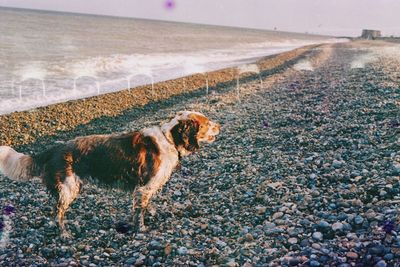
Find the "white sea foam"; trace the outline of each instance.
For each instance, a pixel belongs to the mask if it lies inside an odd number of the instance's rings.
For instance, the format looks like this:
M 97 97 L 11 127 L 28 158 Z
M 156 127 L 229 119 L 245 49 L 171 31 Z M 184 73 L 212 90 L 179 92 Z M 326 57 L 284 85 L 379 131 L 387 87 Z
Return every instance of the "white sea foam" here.
M 47 74 L 47 70 L 43 67 L 41 63 L 37 62 L 26 62 L 26 64 L 16 71 L 14 73 L 16 77 L 15 78 L 19 80 L 24 81 L 30 79 L 37 79 L 42 80 L 46 78 Z

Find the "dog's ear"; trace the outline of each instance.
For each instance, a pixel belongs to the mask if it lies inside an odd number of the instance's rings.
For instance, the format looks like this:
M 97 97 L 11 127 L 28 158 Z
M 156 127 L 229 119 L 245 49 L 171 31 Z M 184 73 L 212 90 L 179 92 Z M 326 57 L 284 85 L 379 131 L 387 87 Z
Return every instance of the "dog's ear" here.
M 199 144 L 197 138 L 197 134 L 199 130 L 199 124 L 197 121 L 188 119 L 190 120 L 179 120 L 178 124 L 172 128 L 171 133 L 176 146 L 185 148 L 188 151 L 193 152 L 199 149 Z
M 198 141 L 197 136 L 199 129 L 199 124 L 197 121 L 193 120 L 186 120 L 184 124 L 184 132 L 183 136 L 185 143 L 185 149 L 192 152 L 197 150 L 198 148 L 199 150 L 199 145 Z

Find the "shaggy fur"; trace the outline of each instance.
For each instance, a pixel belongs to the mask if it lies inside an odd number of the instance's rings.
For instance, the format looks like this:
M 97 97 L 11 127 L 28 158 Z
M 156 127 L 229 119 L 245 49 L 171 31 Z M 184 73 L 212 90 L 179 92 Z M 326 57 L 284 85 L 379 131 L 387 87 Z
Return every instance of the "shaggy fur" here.
M 57 218 L 63 237 L 70 236 L 65 229 L 64 220 L 65 213 L 71 204 L 77 197 L 83 184 L 82 180 L 93 181 L 100 185 L 122 189 L 133 193 L 134 224 L 140 230 L 145 230 L 144 214 L 152 197 L 157 193 L 168 180 L 179 161 L 180 157 L 187 155 L 199 149 L 201 142 L 213 142 L 220 129 L 220 125 L 211 121 L 200 113 L 185 111 L 177 114 L 173 119 L 159 127 L 154 127 L 122 134 L 108 135 L 95 135 L 77 138 L 55 146 L 37 155 L 30 156 L 19 153 L 7 146 L 0 146 L 0 172 L 11 179 L 19 181 L 27 181 L 36 176 L 41 178 L 47 189 L 58 199 L 57 210 Z

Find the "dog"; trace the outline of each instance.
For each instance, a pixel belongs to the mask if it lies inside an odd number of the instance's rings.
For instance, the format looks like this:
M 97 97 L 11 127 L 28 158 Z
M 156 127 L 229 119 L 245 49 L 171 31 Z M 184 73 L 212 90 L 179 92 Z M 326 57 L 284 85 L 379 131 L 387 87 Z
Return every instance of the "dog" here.
M 18 181 L 27 181 L 35 177 L 39 177 L 57 201 L 57 221 L 63 238 L 71 237 L 65 227 L 64 216 L 70 205 L 77 197 L 83 185 L 83 181 L 87 182 L 94 181 L 99 185 L 123 189 L 133 194 L 133 220 L 136 231 L 145 231 L 144 216 L 151 199 L 169 179 L 173 171 L 177 166 L 181 158 L 198 150 L 201 143 L 213 143 L 220 131 L 220 124 L 212 121 L 201 113 L 190 111 L 182 111 L 166 123 L 139 131 L 133 131 L 126 133 L 106 135 L 94 135 L 76 138 L 64 143 L 60 143 L 37 155 L 27 155 L 17 152 L 9 146 L 0 146 L 0 172 L 10 179 Z

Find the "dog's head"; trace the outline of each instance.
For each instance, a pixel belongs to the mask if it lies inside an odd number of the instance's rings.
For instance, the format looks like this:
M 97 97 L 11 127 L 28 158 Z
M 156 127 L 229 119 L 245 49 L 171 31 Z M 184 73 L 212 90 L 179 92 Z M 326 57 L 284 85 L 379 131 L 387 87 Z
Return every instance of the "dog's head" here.
M 220 131 L 220 124 L 211 121 L 207 117 L 200 113 L 191 111 L 181 111 L 183 112 L 178 112 L 178 114 L 168 122 L 161 126 L 162 130 L 168 139 L 175 144 L 175 146 L 182 156 L 189 154 L 199 149 L 200 143 L 206 142 L 207 143 L 212 143 Z

